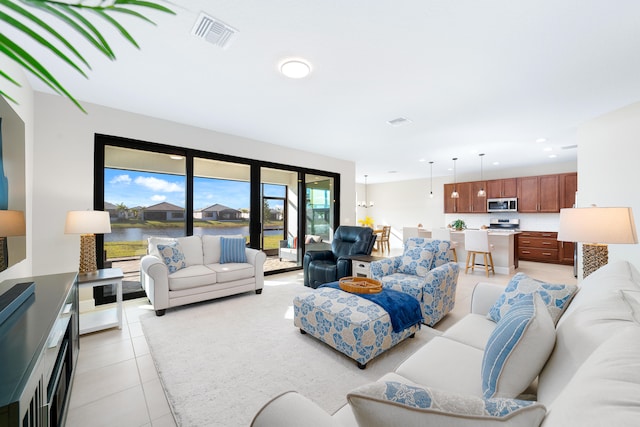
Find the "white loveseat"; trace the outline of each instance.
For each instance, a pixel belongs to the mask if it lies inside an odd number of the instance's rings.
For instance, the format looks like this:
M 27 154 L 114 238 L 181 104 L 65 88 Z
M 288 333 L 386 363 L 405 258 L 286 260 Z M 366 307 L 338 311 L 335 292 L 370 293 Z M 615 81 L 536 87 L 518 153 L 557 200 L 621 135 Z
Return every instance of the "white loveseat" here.
M 252 291 L 260 295 L 264 282 L 264 274 L 263 269 L 266 256 L 264 252 L 249 248 L 243 248 L 246 262 L 231 262 L 221 263 L 221 238 L 242 238 L 242 236 L 195 235 L 176 239 L 155 237 L 150 237 L 148 241 L 148 254 L 141 259 L 141 283 L 158 316 L 164 315 L 166 308 Z M 170 272 L 170 268 L 163 260 L 157 245 L 171 245 L 176 243 L 180 246 L 184 261 L 183 267 L 174 272 Z
M 298 393 L 288 392 L 275 398 L 261 409 L 253 421 L 253 426 L 411 426 L 541 426 L 545 427 L 640 426 L 640 276 L 636 268 L 627 262 L 617 262 L 603 267 L 585 279 L 555 326 L 551 323 L 551 334 L 555 336 L 550 356 L 542 361 L 539 375 L 516 400 L 508 398 L 483 398 L 481 372 L 485 348 L 498 324 L 486 316 L 506 288 L 495 284 L 479 283 L 474 290 L 470 313 L 442 334 L 432 339 L 391 373 L 386 374 L 376 382 L 365 385 L 347 394 L 348 403 L 332 416 Z M 520 369 L 523 373 L 515 379 L 522 379 L 526 370 L 540 361 L 527 361 Z M 537 313 L 546 318 L 547 327 L 550 317 L 545 309 Z M 532 333 L 542 335 L 543 326 Z M 542 298 L 534 296 L 537 308 Z

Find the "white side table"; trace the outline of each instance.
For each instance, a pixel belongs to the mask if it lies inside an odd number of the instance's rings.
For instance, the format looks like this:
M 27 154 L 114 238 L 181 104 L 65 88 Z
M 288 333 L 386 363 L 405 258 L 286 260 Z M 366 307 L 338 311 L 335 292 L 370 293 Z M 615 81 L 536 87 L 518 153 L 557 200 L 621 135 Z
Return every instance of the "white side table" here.
M 79 317 L 80 329 L 80 334 L 84 334 L 114 327 L 122 328 L 122 306 L 123 300 L 122 289 L 123 273 L 121 268 L 110 268 L 106 269 L 101 269 L 93 273 L 84 273 L 78 274 L 77 279 L 79 288 L 83 288 L 114 284 L 116 285 L 116 306 L 108 309 L 100 309 L 85 313 L 81 313 Z
M 360 255 L 351 257 L 352 263 L 352 276 L 359 277 L 364 277 L 371 278 L 370 264 L 374 261 L 384 259 L 384 257 L 380 257 L 367 255 Z

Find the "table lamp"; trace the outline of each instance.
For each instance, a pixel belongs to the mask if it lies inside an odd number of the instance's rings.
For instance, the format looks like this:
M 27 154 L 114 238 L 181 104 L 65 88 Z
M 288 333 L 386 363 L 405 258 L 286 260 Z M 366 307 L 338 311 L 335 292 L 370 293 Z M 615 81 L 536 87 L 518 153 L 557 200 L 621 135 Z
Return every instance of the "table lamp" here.
M 24 212 L 15 210 L 0 210 L 0 271 L 5 271 L 8 267 L 8 254 L 6 237 L 17 236 L 24 236 L 26 228 Z
M 102 234 L 111 232 L 109 213 L 104 211 L 68 211 L 65 226 L 65 234 L 81 234 L 79 273 L 89 273 L 97 271 L 95 234 Z
M 583 243 L 583 278 L 600 268 L 608 263 L 608 244 L 637 244 L 638 242 L 632 210 L 630 207 L 599 207 L 561 209 L 557 241 L 576 242 Z

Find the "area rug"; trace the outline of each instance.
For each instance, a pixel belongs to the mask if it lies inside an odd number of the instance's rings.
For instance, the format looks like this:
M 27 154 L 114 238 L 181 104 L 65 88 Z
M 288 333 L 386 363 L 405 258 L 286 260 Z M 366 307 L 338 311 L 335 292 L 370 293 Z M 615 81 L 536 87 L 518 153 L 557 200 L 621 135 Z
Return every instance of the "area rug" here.
M 408 339 L 369 362 L 365 370 L 360 370 L 354 361 L 308 335 L 302 335 L 293 325 L 293 296 L 308 289 L 303 286 L 299 273 L 268 276 L 262 295 L 249 293 L 168 310 L 165 316 L 144 315 L 141 319 L 143 330 L 174 416 L 179 426 L 248 426 L 254 416 L 265 403 L 284 391 L 296 390 L 312 400 L 329 413 L 333 413 L 346 403 L 346 394 L 358 386 L 375 380 L 394 369 L 406 358 L 433 337 L 437 333 L 424 325 L 414 339 Z

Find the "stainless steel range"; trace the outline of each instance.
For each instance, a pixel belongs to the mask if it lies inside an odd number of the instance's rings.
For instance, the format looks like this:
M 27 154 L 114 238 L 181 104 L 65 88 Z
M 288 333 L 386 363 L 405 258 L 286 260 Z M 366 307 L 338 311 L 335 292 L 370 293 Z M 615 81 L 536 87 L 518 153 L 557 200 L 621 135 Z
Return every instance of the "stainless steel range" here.
M 494 230 L 511 231 L 515 231 L 519 230 L 520 224 L 520 220 L 516 218 L 512 218 L 508 219 L 504 218 L 491 218 L 490 221 L 489 229 Z

